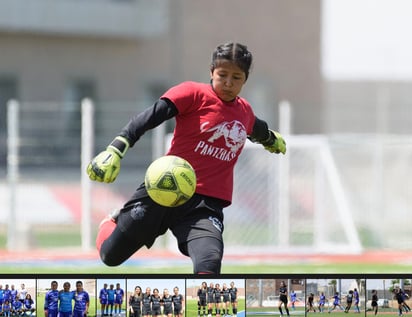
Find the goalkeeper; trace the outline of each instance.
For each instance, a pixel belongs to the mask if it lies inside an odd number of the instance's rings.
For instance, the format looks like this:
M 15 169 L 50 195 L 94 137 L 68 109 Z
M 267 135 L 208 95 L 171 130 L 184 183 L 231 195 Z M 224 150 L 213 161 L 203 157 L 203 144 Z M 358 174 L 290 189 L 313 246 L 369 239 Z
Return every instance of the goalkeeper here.
M 129 148 L 133 146 L 147 130 L 154 128 L 169 119 L 174 118 L 176 123 L 172 142 L 167 154 L 179 156 L 187 160 L 195 169 L 197 180 L 197 187 L 194 196 L 185 204 L 173 208 L 160 206 L 150 199 L 143 183 L 121 209 L 112 214 L 101 222 L 96 240 L 96 245 L 102 260 L 107 266 L 117 266 L 124 262 L 143 246 L 150 248 L 157 237 L 170 230 L 176 238 L 180 252 L 192 259 L 194 274 L 209 273 L 220 274 L 224 246 L 222 236 L 224 228 L 223 223 L 223 208 L 231 204 L 233 187 L 233 170 L 247 138 L 262 145 L 268 152 L 286 154 L 286 143 L 279 133 L 269 129 L 266 122 L 256 117 L 249 102 L 238 95 L 247 80 L 252 62 L 252 55 L 245 45 L 237 43 L 226 43 L 217 47 L 213 53 L 210 68 L 210 83 L 184 82 L 169 89 L 150 107 L 141 113 L 134 116 L 107 148 L 93 159 L 88 166 L 87 172 L 91 180 L 109 183 L 115 181 L 120 169 L 120 162 Z

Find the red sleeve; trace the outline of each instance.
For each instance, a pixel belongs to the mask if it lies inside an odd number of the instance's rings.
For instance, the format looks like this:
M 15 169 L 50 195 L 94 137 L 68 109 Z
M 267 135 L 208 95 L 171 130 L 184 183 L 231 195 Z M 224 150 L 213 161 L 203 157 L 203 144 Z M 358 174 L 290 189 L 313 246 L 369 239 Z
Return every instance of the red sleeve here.
M 187 112 L 190 108 L 193 109 L 193 107 L 196 103 L 197 95 L 197 91 L 196 87 L 197 83 L 193 82 L 184 82 L 171 88 L 163 94 L 161 98 L 166 98 L 173 102 L 173 103 L 177 108 L 179 113 L 183 113 Z

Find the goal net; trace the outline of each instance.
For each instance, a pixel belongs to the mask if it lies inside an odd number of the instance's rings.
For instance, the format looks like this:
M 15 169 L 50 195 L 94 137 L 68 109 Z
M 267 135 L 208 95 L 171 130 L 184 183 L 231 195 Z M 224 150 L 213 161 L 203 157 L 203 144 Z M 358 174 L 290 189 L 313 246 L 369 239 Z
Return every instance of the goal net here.
M 327 140 L 324 136 L 318 135 L 287 136 L 288 151 L 286 155 L 273 155 L 263 150 L 261 145 L 248 143 L 240 157 L 235 173 L 235 185 L 233 203 L 225 212 L 225 221 L 227 225 L 225 235 L 226 253 L 239 252 L 239 248 L 247 249 L 248 252 L 302 252 L 306 251 L 335 253 L 333 252 L 357 253 L 362 250 L 355 222 L 346 197 L 344 188 Z

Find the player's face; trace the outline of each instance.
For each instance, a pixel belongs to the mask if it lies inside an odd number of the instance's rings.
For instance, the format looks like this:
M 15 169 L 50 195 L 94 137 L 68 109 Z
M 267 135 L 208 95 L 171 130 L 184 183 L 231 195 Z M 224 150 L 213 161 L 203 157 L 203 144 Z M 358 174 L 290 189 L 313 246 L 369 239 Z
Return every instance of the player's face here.
M 52 283 L 51 286 L 52 289 L 55 290 L 57 289 L 58 285 L 57 283 Z
M 237 97 L 241 90 L 246 80 L 246 76 L 242 69 L 232 62 L 228 61 L 223 61 L 218 64 L 218 66 L 211 72 L 212 86 L 214 90 L 220 99 L 227 102 L 231 101 Z
M 63 286 L 65 292 L 68 292 L 70 289 L 70 284 L 69 283 L 65 283 Z

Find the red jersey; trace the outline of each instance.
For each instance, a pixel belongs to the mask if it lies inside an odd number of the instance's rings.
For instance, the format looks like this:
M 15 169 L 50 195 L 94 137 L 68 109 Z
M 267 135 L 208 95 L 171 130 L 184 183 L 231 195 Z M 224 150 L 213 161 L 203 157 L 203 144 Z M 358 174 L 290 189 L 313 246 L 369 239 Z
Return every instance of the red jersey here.
M 227 205 L 231 204 L 233 189 L 233 177 L 234 167 L 243 148 L 248 135 L 252 133 L 255 120 L 255 116 L 251 106 L 245 99 L 238 97 L 230 102 L 225 102 L 218 97 L 210 84 L 191 82 L 184 82 L 168 90 L 162 97 L 171 100 L 178 109 L 178 114 L 175 118 L 176 124 L 170 148 L 166 154 L 179 156 L 189 161 L 195 170 L 197 178 L 197 193 L 225 200 Z

